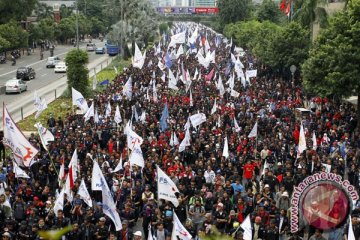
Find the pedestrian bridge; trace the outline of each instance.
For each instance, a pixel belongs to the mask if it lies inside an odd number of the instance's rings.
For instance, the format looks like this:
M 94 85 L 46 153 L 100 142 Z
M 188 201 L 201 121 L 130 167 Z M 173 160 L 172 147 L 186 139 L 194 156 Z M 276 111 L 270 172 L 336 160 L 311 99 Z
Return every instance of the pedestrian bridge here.
M 75 1 L 73 0 L 65 1 L 51 0 L 47 0 L 43 1 L 41 0 L 38 2 L 43 3 L 44 3 L 49 6 L 54 7 L 55 5 L 62 6 L 60 5 L 65 5 L 67 7 L 71 7 L 75 6 Z

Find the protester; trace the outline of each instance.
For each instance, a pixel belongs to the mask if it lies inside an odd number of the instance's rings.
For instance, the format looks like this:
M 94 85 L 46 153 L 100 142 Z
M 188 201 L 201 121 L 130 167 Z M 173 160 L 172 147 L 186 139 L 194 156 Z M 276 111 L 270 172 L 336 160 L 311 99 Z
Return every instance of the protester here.
M 41 144 L 41 139 L 31 135 L 31 144 L 40 150 L 28 169 L 23 168 L 30 178 L 22 178 L 14 176 L 14 165 L 11 157 L 6 158 L 0 171 L 0 223 L 4 238 L 17 237 L 21 234 L 33 234 L 39 229 L 58 229 L 73 224 L 73 229 L 66 235 L 66 239 L 148 239 L 149 234 L 160 239 L 170 239 L 173 231 L 182 227 L 174 220 L 175 216 L 188 232 L 185 239 L 195 238 L 201 234 L 210 235 L 215 227 L 222 233 L 230 235 L 237 239 L 243 239 L 243 230 L 240 226 L 248 215 L 251 219 L 253 239 L 297 239 L 290 235 L 289 210 L 293 186 L 311 174 L 322 171 L 325 163 L 331 167 L 330 171 L 345 177 L 359 190 L 359 135 L 355 133 L 356 122 L 354 106 L 344 103 L 340 105 L 332 100 L 308 95 L 303 91 L 300 77 L 290 81 L 257 62 L 249 50 L 241 51 L 222 36 L 201 25 L 177 23 L 172 30 L 173 34 L 187 31 L 187 37 L 191 37 L 198 25 L 198 33 L 191 44 L 173 44 L 168 48 L 170 38 L 165 36 L 153 49 L 147 50 L 142 68 L 137 67 L 137 61 L 125 69 L 102 91 L 97 91 L 87 103 L 94 106 L 94 114 L 87 119 L 81 114 L 69 114 L 66 118 L 56 121 L 56 116 L 50 115 L 47 126 L 55 138 L 48 146 L 47 152 Z M 169 193 L 174 191 L 179 204 L 159 197 L 158 180 L 160 167 L 169 178 L 162 178 L 161 182 L 172 186 Z M 117 231 L 112 215 L 107 212 L 109 205 L 104 203 L 104 185 L 108 187 L 122 223 L 122 229 Z M 307 149 L 298 155 L 299 129 L 301 122 L 306 130 Z M 107 184 L 93 184 L 94 168 L 97 164 Z M 295 114 L 295 108 L 307 106 L 312 112 L 299 118 Z M 248 78 L 242 75 L 239 68 L 242 64 L 244 71 L 257 69 L 257 76 Z M 188 117 L 203 113 L 207 118 L 194 128 L 195 120 Z M 310 239 L 324 239 L 318 230 Z M 129 140 L 129 130 L 140 136 Z M 63 205 L 58 209 L 58 202 L 63 196 Z M 84 187 L 89 193 L 90 199 L 85 198 Z M 27 226 L 20 225 L 22 221 L 32 222 Z M 177 57 L 180 46 L 185 51 Z M 354 220 L 354 227 L 358 229 L 359 224 Z M 315 143 L 311 137 L 314 132 L 316 136 Z M 342 228 L 340 233 L 344 234 L 347 230 Z M 65 186 L 71 186 L 64 193 Z

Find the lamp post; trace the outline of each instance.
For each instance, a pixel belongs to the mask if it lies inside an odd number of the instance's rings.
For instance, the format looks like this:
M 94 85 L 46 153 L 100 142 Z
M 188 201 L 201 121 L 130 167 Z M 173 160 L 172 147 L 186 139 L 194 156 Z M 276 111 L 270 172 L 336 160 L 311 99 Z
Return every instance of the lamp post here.
M 78 12 L 78 0 L 76 0 L 76 40 L 77 50 L 79 50 L 79 27 Z
M 292 81 L 294 81 L 294 73 L 296 72 L 297 68 L 295 65 L 291 65 L 290 68 L 290 69 L 292 76 Z

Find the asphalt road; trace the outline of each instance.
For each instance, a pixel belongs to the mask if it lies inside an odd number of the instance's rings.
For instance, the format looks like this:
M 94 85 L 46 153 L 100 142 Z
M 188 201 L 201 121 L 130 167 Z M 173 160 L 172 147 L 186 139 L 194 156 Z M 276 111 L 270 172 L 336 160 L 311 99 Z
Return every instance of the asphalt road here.
M 0 64 L 0 86 L 4 86 L 7 80 L 15 78 L 17 68 L 24 66 L 30 66 L 35 70 L 36 74 L 36 78 L 27 82 L 29 92 L 25 92 L 20 95 L 16 94 L 0 95 L 0 102 L 5 102 L 5 104 L 10 104 L 25 95 L 27 95 L 34 90 L 37 90 L 58 80 L 63 77 L 66 73 L 54 73 L 54 68 L 46 68 L 45 64 L 50 54 L 49 50 L 44 52 L 44 59 L 40 61 L 40 53 L 38 49 L 29 56 L 28 57 L 26 53 L 20 57 L 17 61 L 16 66 L 11 66 L 11 61 L 9 61 L 5 64 Z M 73 45 L 59 45 L 55 47 L 54 56 L 59 56 L 61 60 L 64 60 L 67 52 L 74 49 Z M 89 63 L 103 56 L 102 54 L 95 54 L 95 52 L 89 52 Z M 97 46 L 104 46 L 104 43 L 96 40 L 92 42 L 94 42 Z M 82 43 L 80 46 L 81 49 L 85 49 L 86 43 Z

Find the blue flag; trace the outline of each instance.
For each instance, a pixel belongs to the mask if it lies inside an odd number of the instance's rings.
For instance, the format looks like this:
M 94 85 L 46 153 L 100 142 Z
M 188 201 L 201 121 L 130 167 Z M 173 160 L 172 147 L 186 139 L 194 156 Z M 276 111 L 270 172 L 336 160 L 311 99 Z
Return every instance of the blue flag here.
M 109 80 L 107 79 L 106 79 L 99 84 L 101 85 L 108 85 L 109 84 Z
M 160 119 L 160 127 L 162 132 L 163 132 L 168 128 L 167 123 L 167 119 L 169 116 L 168 106 L 167 103 L 166 103 L 162 112 L 162 115 Z
M 165 63 L 166 67 L 170 69 L 172 65 L 172 61 L 170 55 L 167 53 L 165 56 Z

